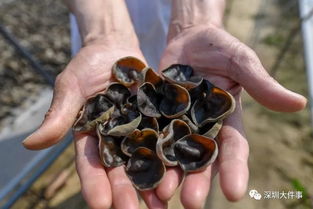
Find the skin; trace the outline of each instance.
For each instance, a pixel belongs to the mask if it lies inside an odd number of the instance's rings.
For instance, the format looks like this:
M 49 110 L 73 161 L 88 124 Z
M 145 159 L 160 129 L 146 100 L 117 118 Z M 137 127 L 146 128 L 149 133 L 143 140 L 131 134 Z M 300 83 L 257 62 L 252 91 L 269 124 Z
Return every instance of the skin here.
M 203 76 L 219 87 L 228 91 L 235 97 L 237 104 L 235 112 L 226 120 L 218 137 L 218 141 L 220 153 L 217 161 L 202 172 L 187 175 L 182 183 L 183 174 L 179 169 L 173 168 L 168 170 L 161 184 L 154 190 L 139 193 L 149 208 L 167 208 L 167 202 L 173 195 L 178 186 L 182 184 L 181 201 L 185 208 L 190 209 L 202 208 L 209 191 L 211 179 L 219 172 L 221 187 L 226 197 L 231 201 L 236 201 L 243 197 L 246 191 L 249 173 L 247 163 L 249 148 L 243 129 L 241 115 L 240 94 L 243 88 L 257 101 L 263 105 L 275 111 L 292 112 L 304 109 L 307 100 L 302 96 L 285 89 L 269 76 L 254 52 L 222 29 L 222 19 L 224 7 L 224 1 L 220 0 L 195 1 L 183 0 L 173 0 L 172 15 L 168 38 L 168 44 L 160 63 L 160 70 L 174 63 L 189 64 L 195 68 L 196 73 Z M 68 7 L 77 17 L 80 31 L 83 41 L 83 47 L 56 79 L 53 101 L 49 110 L 41 126 L 31 135 L 24 140 L 23 144 L 26 148 L 35 150 L 49 147 L 59 142 L 71 127 L 79 111 L 88 98 L 102 90 L 110 83 L 111 73 L 111 67 L 116 60 L 125 56 L 134 56 L 144 60 L 124 2 L 120 0 L 113 1 L 97 0 L 66 0 Z M 113 207 L 117 209 L 129 208 L 139 208 L 138 200 L 136 192 L 126 175 L 122 167 L 104 169 L 99 160 L 96 139 L 92 136 L 80 134 L 75 134 L 76 165 L 82 188 L 82 193 L 90 208 L 100 209 Z

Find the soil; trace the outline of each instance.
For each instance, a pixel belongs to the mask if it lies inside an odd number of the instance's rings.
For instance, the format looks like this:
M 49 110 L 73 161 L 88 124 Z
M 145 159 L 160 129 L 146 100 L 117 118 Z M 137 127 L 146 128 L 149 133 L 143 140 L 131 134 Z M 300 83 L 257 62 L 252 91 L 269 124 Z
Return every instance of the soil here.
M 61 71 L 69 60 L 70 56 L 70 41 L 68 25 L 68 12 L 62 1 L 44 0 L 21 0 L 11 1 L 7 0 L 0 3 L 0 22 L 3 27 L 32 55 L 53 78 Z M 14 117 L 14 108 L 23 106 L 23 101 L 32 96 L 37 94 L 44 87 L 48 85 L 42 77 L 36 73 L 26 60 L 17 53 L 11 45 L 0 35 L 0 79 L 1 83 L 0 88 L 1 95 L 0 100 L 0 129 Z
M 308 107 L 299 113 L 277 113 L 269 110 L 256 103 L 250 96 L 244 93 L 243 100 L 245 129 L 250 147 L 249 165 L 250 175 L 248 190 L 255 189 L 263 195 L 265 191 L 275 191 L 284 192 L 301 190 L 304 198 L 298 199 L 262 199 L 258 201 L 250 198 L 248 192 L 242 200 L 236 203 L 230 203 L 223 195 L 219 188 L 218 181 L 218 175 L 215 179 L 205 208 L 248 208 L 252 209 L 257 208 L 300 208 L 312 208 L 313 182 L 313 136 Z M 43 0 L 16 0 L 0 4 L 0 21 L 43 65 L 48 72 L 54 76 L 62 70 L 70 58 L 69 48 L 68 12 L 61 1 Z M 263 64 L 270 72 L 280 50 L 283 46 L 291 29 L 297 25 L 297 5 L 294 0 L 275 0 L 271 1 L 251 0 L 244 0 L 238 1 L 232 0 L 228 9 L 226 28 L 229 32 L 254 49 L 261 59 Z M 70 146 L 20 200 L 12 208 L 24 209 L 55 208 L 59 209 L 88 208 L 85 203 L 80 193 L 79 181 L 73 164 L 74 146 Z M 13 48 L 6 43 L 0 36 L 0 93 L 0 127 L 12 116 L 14 107 L 20 107 L 26 97 L 37 93 L 45 83 L 31 68 L 26 61 L 16 54 Z M 276 72 L 275 78 L 287 88 L 307 96 L 307 83 L 302 51 L 301 33 L 298 33 Z M 59 176 L 67 177 L 66 183 L 56 192 L 51 196 L 47 195 L 47 188 Z M 169 208 L 181 208 L 178 193 L 169 204 Z M 145 207 L 142 201 L 140 206 Z

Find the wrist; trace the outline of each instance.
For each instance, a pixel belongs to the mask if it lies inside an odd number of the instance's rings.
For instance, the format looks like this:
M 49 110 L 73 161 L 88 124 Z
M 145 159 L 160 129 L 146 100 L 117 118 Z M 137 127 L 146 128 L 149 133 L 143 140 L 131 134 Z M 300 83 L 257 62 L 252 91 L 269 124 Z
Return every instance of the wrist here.
M 131 50 L 140 50 L 140 46 L 138 40 L 136 36 L 132 37 L 126 37 L 125 34 L 120 34 L 112 33 L 110 34 L 87 34 L 87 35 L 83 42 L 83 47 L 94 46 L 102 46 L 102 48 L 106 48 L 108 50 L 116 49 L 128 51 Z
M 83 46 L 96 45 L 100 45 L 115 46 L 121 48 L 140 48 L 139 43 L 139 42 L 135 33 L 129 33 L 129 31 L 124 31 L 126 32 L 120 31 L 108 31 L 104 32 L 98 31 L 93 31 L 91 30 L 82 37 L 82 44 Z
M 172 0 L 172 14 L 170 23 L 169 28 L 168 41 L 174 37 L 187 29 L 194 27 L 203 26 L 207 25 L 208 26 L 212 26 L 223 28 L 223 18 L 225 6 L 225 0 L 205 0 L 201 1 L 179 0 Z
M 124 0 L 113 0 L 115 1 L 107 0 L 65 0 L 70 11 L 75 15 L 77 22 L 83 45 L 85 46 L 91 44 L 95 42 L 103 42 L 107 43 L 114 42 L 117 40 L 121 43 L 128 44 L 130 41 L 130 44 L 139 44 L 131 21 L 128 12 L 126 5 Z

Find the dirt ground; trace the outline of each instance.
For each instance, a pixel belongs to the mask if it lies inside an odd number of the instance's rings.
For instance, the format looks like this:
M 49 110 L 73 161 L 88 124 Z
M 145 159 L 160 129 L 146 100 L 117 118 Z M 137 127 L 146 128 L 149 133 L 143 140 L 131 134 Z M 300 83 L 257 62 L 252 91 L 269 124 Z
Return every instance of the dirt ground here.
M 248 192 L 241 201 L 234 203 L 228 202 L 219 189 L 218 175 L 215 179 L 205 208 L 233 209 L 246 208 L 252 209 L 267 208 L 282 209 L 286 208 L 306 209 L 313 208 L 313 138 L 312 128 L 308 109 L 295 113 L 277 113 L 266 109 L 257 103 L 245 92 L 243 96 L 244 120 L 245 128 L 250 148 L 249 164 L 250 176 L 248 190 L 255 189 L 263 195 L 265 191 L 281 192 L 296 191 L 302 191 L 303 197 L 299 199 L 266 199 L 256 200 L 249 197 Z M 302 48 L 301 32 L 297 34 L 277 69 L 272 68 L 276 61 L 279 53 L 292 29 L 297 26 L 297 5 L 294 0 L 245 0 L 237 1 L 228 1 L 228 12 L 225 25 L 228 31 L 255 50 L 270 73 L 274 72 L 275 78 L 287 88 L 307 96 L 307 83 Z M 0 22 L 7 26 L 30 51 L 47 69 L 52 75 L 56 75 L 69 60 L 69 44 L 68 15 L 66 10 L 60 1 L 44 0 L 45 1 L 18 0 L 14 3 L 0 4 Z M 17 209 L 29 209 L 50 208 L 61 209 L 88 208 L 81 196 L 79 182 L 73 162 L 74 151 L 71 145 L 66 151 L 52 166 L 13 207 Z M 27 63 L 18 57 L 10 47 L 0 37 L 0 46 L 4 48 L 0 52 L 0 82 L 4 84 L 0 86 L 0 91 L 4 98 L 0 96 L 0 117 L 4 121 L 10 116 L 12 107 L 17 106 L 24 100 L 27 95 L 35 93 L 45 83 L 33 73 Z M 56 192 L 49 186 L 54 181 L 62 179 L 67 179 L 65 184 Z M 179 202 L 179 196 L 175 195 L 169 205 L 171 209 L 182 208 Z M 37 24 L 41 27 L 32 27 Z M 144 209 L 144 203 L 140 203 Z M 22 88 L 26 85 L 31 87 Z M 18 27 L 22 23 L 22 27 Z

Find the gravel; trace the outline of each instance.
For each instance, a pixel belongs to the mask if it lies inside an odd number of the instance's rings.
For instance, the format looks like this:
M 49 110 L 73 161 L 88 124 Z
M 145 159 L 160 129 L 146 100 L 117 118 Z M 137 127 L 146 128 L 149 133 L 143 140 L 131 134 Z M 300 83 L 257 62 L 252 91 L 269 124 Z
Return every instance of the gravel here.
M 63 69 L 70 58 L 69 16 L 66 8 L 61 1 L 47 0 L 17 0 L 13 1 L 8 0 L 0 2 L 0 24 L 6 28 L 19 42 L 45 69 L 53 78 Z M 11 45 L 0 35 L 0 104 L 0 130 L 5 123 L 14 117 L 15 108 L 23 108 L 23 102 L 30 97 L 36 96 L 42 88 L 48 86 L 40 75 L 36 73 L 25 59 L 19 55 Z

